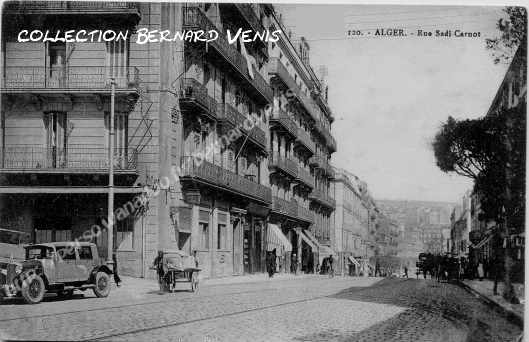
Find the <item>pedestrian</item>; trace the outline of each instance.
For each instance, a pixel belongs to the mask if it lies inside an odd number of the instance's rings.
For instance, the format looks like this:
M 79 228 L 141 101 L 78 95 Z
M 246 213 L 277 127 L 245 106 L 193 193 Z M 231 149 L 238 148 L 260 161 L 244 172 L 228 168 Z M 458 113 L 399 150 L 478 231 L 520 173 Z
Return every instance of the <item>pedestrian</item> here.
M 408 269 L 407 265 L 404 265 L 404 273 L 406 278 L 408 278 Z
M 297 270 L 297 257 L 295 253 L 293 253 L 291 259 L 291 272 L 294 274 L 296 274 Z
M 118 266 L 117 259 L 115 251 L 112 256 L 113 264 L 113 275 L 114 281 L 117 287 L 120 287 L 122 282 L 119 276 L 118 271 Z
M 334 276 L 333 259 L 332 253 L 329 257 L 328 261 L 329 265 L 329 274 L 332 278 Z
M 162 251 L 158 251 L 158 253 L 156 257 L 153 262 L 153 266 L 155 269 L 157 273 L 159 286 L 162 293 L 165 289 L 165 287 L 163 283 L 164 274 L 163 265 L 163 253 Z
M 480 281 L 482 281 L 484 277 L 484 273 L 483 262 L 480 260 L 478 263 L 477 270 L 478 276 Z
M 267 271 L 270 279 L 271 278 L 272 278 L 275 271 L 276 265 L 276 250 L 274 247 L 273 251 L 267 252 L 268 256 L 267 265 Z

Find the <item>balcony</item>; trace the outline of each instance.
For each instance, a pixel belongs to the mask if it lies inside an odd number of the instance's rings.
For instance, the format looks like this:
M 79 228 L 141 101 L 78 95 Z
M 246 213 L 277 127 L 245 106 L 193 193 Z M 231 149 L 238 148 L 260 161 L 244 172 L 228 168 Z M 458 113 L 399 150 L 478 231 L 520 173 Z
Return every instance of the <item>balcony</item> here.
M 314 188 L 314 177 L 311 176 L 310 172 L 303 167 L 301 166 L 298 167 L 297 180 L 300 182 L 311 188 Z
M 289 133 L 291 136 L 296 137 L 297 135 L 297 126 L 293 119 L 284 111 L 280 108 L 278 107 L 276 108 L 275 108 L 271 117 L 270 118 L 270 123 L 275 123 L 285 131 Z
M 269 158 L 269 168 L 274 168 L 279 170 L 293 177 L 297 177 L 297 163 L 291 160 L 286 157 L 282 156 L 277 152 L 270 151 Z
M 111 89 L 109 69 L 105 67 L 92 67 L 88 66 L 60 68 L 37 67 L 21 66 L 6 66 L 2 74 L 2 93 L 109 93 Z M 136 93 L 139 82 L 139 72 L 137 67 L 127 69 L 123 69 L 122 76 L 114 76 L 115 82 L 116 94 L 121 94 Z
M 205 31 L 214 30 L 220 33 L 217 40 L 208 43 L 220 54 L 222 58 L 236 70 L 239 77 L 251 87 L 247 89 L 267 103 L 273 103 L 273 93 L 271 88 L 267 82 L 256 69 L 254 65 L 252 70 L 253 78 L 250 72 L 246 58 L 237 50 L 234 44 L 229 44 L 223 32 L 216 27 L 200 8 L 192 5 L 186 5 L 183 8 L 183 29 L 190 30 L 203 30 Z
M 268 66 L 268 71 L 270 75 L 279 79 L 287 89 L 294 93 L 294 95 L 299 96 L 301 92 L 298 85 L 289 73 L 288 71 L 279 58 L 275 57 L 274 58 L 270 58 Z
M 108 149 L 103 147 L 90 147 L 73 145 L 63 149 L 59 149 L 54 147 L 34 146 L 6 146 L 2 151 L 3 156 L 0 167 L 3 172 L 11 170 L 18 172 L 33 173 L 31 172 L 48 173 L 95 173 L 108 172 Z M 137 155 L 133 149 L 116 148 L 114 155 L 114 170 L 118 173 L 136 173 L 137 161 Z
M 241 113 L 235 108 L 231 105 L 227 103 L 223 104 L 219 104 L 217 107 L 217 116 L 219 120 L 223 123 L 227 124 L 233 128 L 239 127 L 245 134 L 249 135 L 249 139 L 261 149 L 266 149 L 267 144 L 267 140 L 265 131 L 252 119 Z M 252 127 L 248 130 L 247 127 L 251 127 Z
M 310 136 L 305 130 L 298 126 L 296 143 L 299 145 L 304 146 L 310 153 L 314 154 L 315 152 L 315 144 L 312 140 Z
M 245 3 L 234 3 L 233 5 L 236 7 L 242 16 L 248 23 L 252 29 L 253 30 L 258 32 L 262 32 L 264 29 L 264 27 L 260 21 L 252 5 L 253 4 Z
M 326 207 L 334 209 L 336 207 L 336 203 L 335 200 L 321 190 L 317 188 L 313 189 L 309 196 L 310 199 Z
M 219 166 L 206 161 L 197 159 L 193 157 L 183 157 L 182 160 L 180 176 L 182 180 L 194 180 L 213 187 L 261 202 L 268 204 L 272 202 L 272 198 L 271 189 L 242 176 L 234 173 Z
M 18 1 L 6 3 L 5 11 L 10 12 L 18 12 L 18 14 L 47 14 L 60 15 L 83 14 L 106 15 L 128 14 L 140 17 L 140 4 L 136 2 L 114 1 L 103 2 L 97 1 Z
M 283 215 L 286 215 L 296 219 L 297 216 L 297 203 L 294 201 L 288 201 L 284 199 L 274 196 L 273 195 L 272 202 L 272 210 Z
M 180 102 L 182 110 L 198 109 L 207 115 L 215 119 L 217 118 L 217 103 L 212 97 L 208 95 L 207 90 L 201 83 L 194 79 L 190 78 L 186 78 L 182 80 L 181 87 L 181 91 Z
M 298 219 L 299 219 L 306 222 L 313 223 L 314 223 L 314 216 L 313 212 L 306 208 L 300 205 L 298 205 Z
M 327 159 L 323 156 L 318 154 L 314 154 L 309 160 L 309 164 L 321 169 L 325 169 L 327 164 Z

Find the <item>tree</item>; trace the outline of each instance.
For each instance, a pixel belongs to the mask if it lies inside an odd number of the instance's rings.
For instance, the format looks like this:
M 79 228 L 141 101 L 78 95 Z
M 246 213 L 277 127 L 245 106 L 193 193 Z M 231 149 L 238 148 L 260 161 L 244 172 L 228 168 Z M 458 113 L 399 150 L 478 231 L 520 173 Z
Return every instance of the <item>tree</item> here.
M 474 119 L 457 120 L 451 117 L 441 126 L 432 143 L 437 165 L 444 172 L 452 172 L 470 178 L 474 180 L 474 192 L 479 193 L 483 212 L 481 219 L 490 220 L 503 223 L 506 230 L 503 234 L 504 238 L 513 231 L 506 231 L 513 228 L 518 232 L 523 231 L 525 219 L 525 161 L 526 127 L 526 104 L 524 100 L 516 107 L 509 109 L 503 109 L 496 113 L 488 115 L 482 118 Z M 508 248 L 505 254 L 505 284 L 504 297 L 513 302 L 517 302 L 510 280 L 510 266 L 513 260 Z
M 496 64 L 502 62 L 507 63 L 511 60 L 518 46 L 525 41 L 527 32 L 527 13 L 525 7 L 507 7 L 502 10 L 507 14 L 508 18 L 500 18 L 496 25 L 501 36 L 486 39 L 486 45 L 487 49 L 491 50 L 495 65 Z

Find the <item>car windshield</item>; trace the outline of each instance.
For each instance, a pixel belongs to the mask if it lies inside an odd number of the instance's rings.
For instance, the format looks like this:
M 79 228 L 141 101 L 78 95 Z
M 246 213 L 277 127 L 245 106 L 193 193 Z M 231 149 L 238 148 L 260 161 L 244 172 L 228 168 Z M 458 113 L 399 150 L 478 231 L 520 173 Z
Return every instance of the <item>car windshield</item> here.
M 35 246 L 33 247 L 28 247 L 26 250 L 26 259 L 38 259 L 51 258 L 53 255 L 53 248 L 45 246 Z

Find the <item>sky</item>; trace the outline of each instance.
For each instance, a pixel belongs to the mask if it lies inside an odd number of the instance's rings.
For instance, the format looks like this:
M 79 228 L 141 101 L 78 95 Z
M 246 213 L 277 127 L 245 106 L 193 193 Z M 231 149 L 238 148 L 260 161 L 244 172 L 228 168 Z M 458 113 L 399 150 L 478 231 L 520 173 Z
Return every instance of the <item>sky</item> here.
M 485 49 L 485 38 L 497 36 L 496 22 L 503 14 L 500 7 L 409 6 L 367 5 L 284 5 L 275 5 L 283 17 L 287 29 L 292 30 L 293 40 L 303 35 L 309 41 L 311 66 L 316 71 L 321 64 L 327 67 L 327 83 L 329 87 L 329 102 L 335 118 L 332 130 L 338 144 L 338 151 L 332 155 L 332 165 L 346 169 L 367 182 L 369 190 L 376 199 L 390 199 L 459 202 L 464 192 L 472 187 L 472 180 L 456 175 L 450 175 L 438 170 L 430 143 L 436 132 L 449 115 L 459 118 L 473 118 L 483 116 L 489 107 L 508 67 L 504 64 L 494 65 L 490 52 Z M 480 33 L 481 37 L 474 38 L 438 37 L 417 37 L 418 29 L 426 31 L 456 29 Z M 373 37 L 376 28 L 405 28 L 408 37 Z M 346 37 L 347 30 L 362 30 L 364 36 Z

